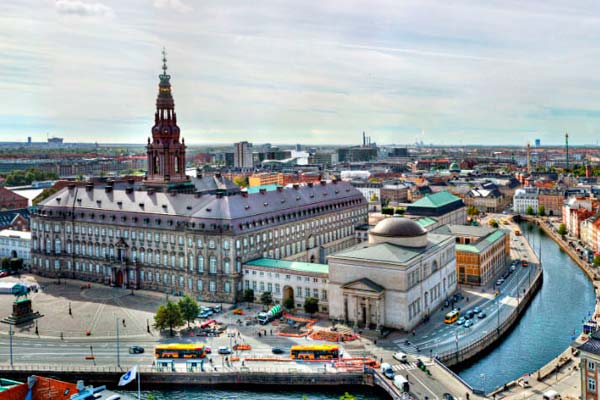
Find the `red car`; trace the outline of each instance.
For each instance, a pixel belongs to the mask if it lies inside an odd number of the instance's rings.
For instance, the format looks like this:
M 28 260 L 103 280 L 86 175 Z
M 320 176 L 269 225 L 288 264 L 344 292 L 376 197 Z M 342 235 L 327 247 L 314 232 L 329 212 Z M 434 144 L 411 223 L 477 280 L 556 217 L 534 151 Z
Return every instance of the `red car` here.
M 1 271 L 0 274 L 0 278 L 4 277 L 9 276 L 9 273 L 5 271 Z
M 211 347 L 207 346 L 205 348 L 205 353 L 207 354 L 211 354 L 212 352 L 212 351 Z

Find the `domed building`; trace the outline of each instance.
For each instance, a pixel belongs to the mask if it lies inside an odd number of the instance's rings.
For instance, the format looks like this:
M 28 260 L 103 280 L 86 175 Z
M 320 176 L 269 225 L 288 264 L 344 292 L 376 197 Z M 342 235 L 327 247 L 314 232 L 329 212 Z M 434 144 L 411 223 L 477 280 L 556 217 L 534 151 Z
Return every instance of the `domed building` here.
M 339 253 L 329 256 L 329 309 L 331 318 L 343 320 L 358 326 L 380 329 L 384 326 L 404 330 L 411 330 L 421 322 L 423 318 L 439 307 L 456 289 L 456 280 L 455 241 L 452 235 L 427 232 L 419 222 L 405 217 L 392 217 L 380 221 L 369 233 L 369 240 Z
M 460 167 L 459 166 L 456 162 L 457 161 L 453 161 L 450 165 L 449 168 L 449 172 L 452 173 L 460 173 L 461 171 Z

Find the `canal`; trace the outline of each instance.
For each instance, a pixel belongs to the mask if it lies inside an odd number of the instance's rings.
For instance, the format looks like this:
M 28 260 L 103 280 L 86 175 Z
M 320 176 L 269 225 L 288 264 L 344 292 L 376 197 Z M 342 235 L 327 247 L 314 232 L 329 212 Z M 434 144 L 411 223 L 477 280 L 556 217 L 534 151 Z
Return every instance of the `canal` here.
M 228 400 L 233 399 L 246 400 L 337 400 L 348 392 L 358 400 L 379 400 L 387 398 L 379 390 L 371 389 L 372 394 L 367 390 L 345 389 L 341 388 L 337 389 L 323 389 L 323 391 L 317 391 L 313 388 L 309 388 L 305 391 L 289 390 L 258 391 L 214 389 L 191 388 L 189 389 L 184 389 L 165 391 L 143 391 L 141 394 L 142 399 L 165 400 Z M 137 398 L 137 392 L 121 391 L 133 398 Z
M 575 337 L 581 333 L 583 320 L 593 311 L 595 302 L 594 293 L 592 284 L 577 265 L 555 242 L 536 226 L 528 223 L 521 223 L 521 229 L 538 255 L 541 251 L 544 279 L 542 287 L 535 297 L 517 325 L 493 350 L 456 372 L 474 388 L 481 388 L 488 392 L 527 373 L 532 373 L 546 364 L 566 349 Z

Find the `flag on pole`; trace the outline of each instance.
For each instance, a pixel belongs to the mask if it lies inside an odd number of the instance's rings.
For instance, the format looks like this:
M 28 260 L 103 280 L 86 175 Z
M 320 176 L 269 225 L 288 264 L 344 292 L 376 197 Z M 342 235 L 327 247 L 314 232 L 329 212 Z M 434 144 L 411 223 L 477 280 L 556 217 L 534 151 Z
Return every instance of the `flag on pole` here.
M 136 379 L 137 370 L 137 366 L 134 366 L 123 375 L 122 375 L 118 384 L 118 386 L 124 386 L 128 384 L 132 381 Z

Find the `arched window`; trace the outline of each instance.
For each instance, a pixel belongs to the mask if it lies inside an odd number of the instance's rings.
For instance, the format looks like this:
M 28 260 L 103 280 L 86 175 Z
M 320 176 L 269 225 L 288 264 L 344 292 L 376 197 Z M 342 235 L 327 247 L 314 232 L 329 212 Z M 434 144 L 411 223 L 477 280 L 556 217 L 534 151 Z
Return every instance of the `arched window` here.
M 55 253 L 61 253 L 61 242 L 59 238 L 56 238 L 55 240 L 55 244 L 54 249 L 55 247 Z
M 199 273 L 203 273 L 204 271 L 204 258 L 202 255 L 198 255 L 197 259 L 198 263 L 198 271 Z

